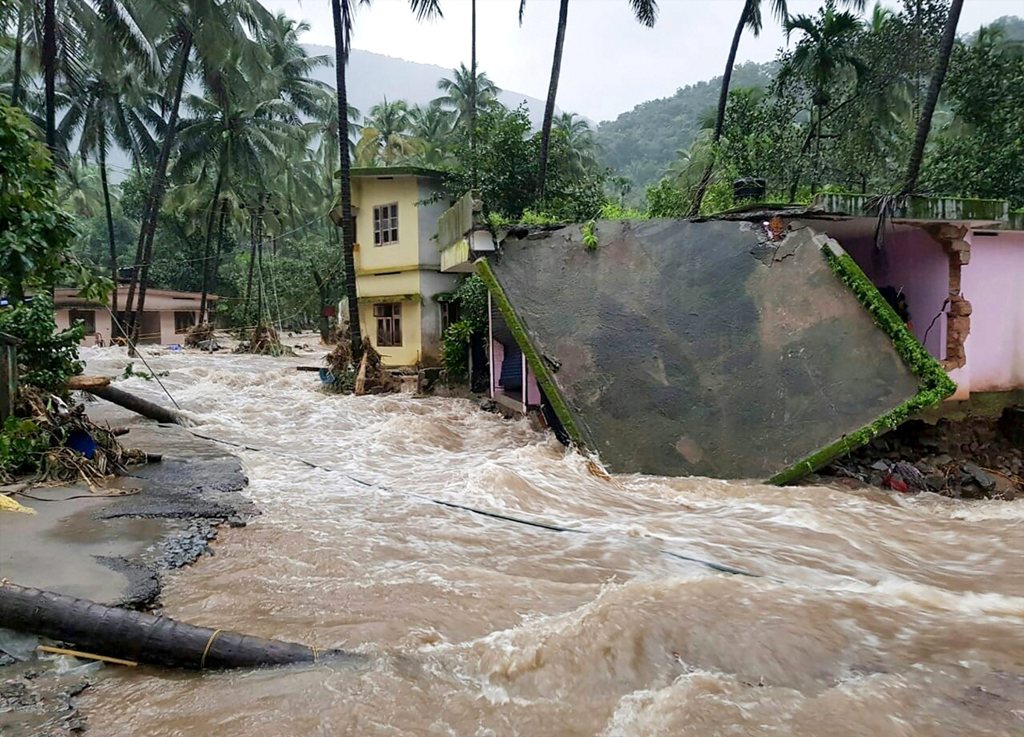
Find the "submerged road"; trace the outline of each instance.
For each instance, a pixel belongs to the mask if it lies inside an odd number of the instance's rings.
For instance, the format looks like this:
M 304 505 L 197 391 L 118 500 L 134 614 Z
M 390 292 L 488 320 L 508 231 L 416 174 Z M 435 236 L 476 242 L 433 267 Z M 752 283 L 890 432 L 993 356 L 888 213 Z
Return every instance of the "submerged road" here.
M 698 478 L 596 477 L 584 459 L 523 422 L 506 421 L 463 400 L 321 395 L 315 375 L 294 371 L 296 360 L 167 353 L 147 357 L 199 432 L 258 450 L 236 450 L 251 480 L 245 494 L 264 512 L 245 528 L 222 530 L 214 555 L 170 576 L 163 595 L 166 614 L 191 623 L 367 653 L 367 663 L 197 675 L 113 668 L 80 698 L 92 733 L 99 735 L 208 735 L 250 737 L 305 735 L 558 735 L 748 735 L 1007 736 L 1024 734 L 1024 502 L 976 501 L 809 487 L 782 488 Z M 120 374 L 128 360 L 120 349 L 86 349 L 90 373 Z M 578 534 L 469 513 L 462 506 L 579 530 Z M 118 385 L 158 402 L 161 388 L 135 377 Z M 685 558 L 713 561 L 758 577 L 721 573 Z

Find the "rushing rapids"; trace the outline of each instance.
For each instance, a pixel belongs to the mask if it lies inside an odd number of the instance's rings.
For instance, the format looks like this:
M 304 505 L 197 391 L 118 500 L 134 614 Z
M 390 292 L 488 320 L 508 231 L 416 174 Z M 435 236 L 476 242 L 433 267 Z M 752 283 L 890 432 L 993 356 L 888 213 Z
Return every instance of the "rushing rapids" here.
M 1024 733 L 1024 502 L 977 502 L 814 487 L 782 488 L 705 479 L 594 475 L 585 460 L 523 421 L 506 421 L 464 400 L 335 396 L 318 393 L 315 376 L 294 371 L 295 361 L 254 357 L 163 354 L 148 359 L 201 433 L 263 450 L 237 450 L 251 481 L 247 492 L 264 513 L 246 528 L 223 530 L 214 555 L 174 574 L 165 589 L 166 614 L 191 622 L 370 654 L 363 665 L 340 664 L 198 675 L 136 669 L 112 671 L 81 697 L 91 729 L 97 735 L 211 735 L 251 737 L 305 735 L 808 735 L 1018 735 Z M 578 530 L 561 532 L 494 519 L 431 503 L 422 496 Z M 91 373 L 119 373 L 128 359 L 117 349 L 85 351 Z M 750 571 L 759 577 L 724 574 L 667 554 L 663 550 Z M 156 401 L 160 387 L 136 378 L 123 385 Z

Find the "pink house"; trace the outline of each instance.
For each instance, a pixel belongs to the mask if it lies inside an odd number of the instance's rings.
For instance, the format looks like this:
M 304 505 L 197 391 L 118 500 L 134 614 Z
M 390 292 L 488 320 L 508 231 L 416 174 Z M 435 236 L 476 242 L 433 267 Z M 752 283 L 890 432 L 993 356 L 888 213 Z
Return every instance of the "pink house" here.
M 182 292 L 170 290 L 148 289 L 146 294 L 145 309 L 142 319 L 139 342 L 167 345 L 184 343 L 185 334 L 198 320 L 202 294 L 191 292 Z M 78 296 L 77 290 L 70 288 L 54 290 L 55 319 L 59 329 L 66 329 L 79 320 L 85 324 L 85 336 L 81 345 L 94 345 L 99 334 L 104 344 L 109 345 L 113 336 L 120 334 L 113 329 L 111 314 L 107 306 L 95 303 Z M 119 305 L 126 305 L 128 286 L 119 286 L 117 300 Z M 207 295 L 212 307 L 219 298 L 215 295 Z
M 512 411 L 523 414 L 532 409 L 539 409 L 541 402 L 541 394 L 534 374 L 501 313 L 493 303 L 493 295 L 488 294 L 489 320 L 488 340 L 489 350 L 489 395 L 495 402 Z
M 878 229 L 877 217 L 846 215 L 865 211 L 867 197 L 858 195 L 831 195 L 820 198 L 815 207 L 829 214 L 806 222 L 837 240 L 879 289 L 887 288 L 904 301 L 913 333 L 933 356 L 941 361 L 958 388 L 953 400 L 964 400 L 975 394 L 1024 390 L 1024 265 L 1024 224 L 1018 216 L 1011 216 L 1005 201 L 940 198 L 913 198 Z

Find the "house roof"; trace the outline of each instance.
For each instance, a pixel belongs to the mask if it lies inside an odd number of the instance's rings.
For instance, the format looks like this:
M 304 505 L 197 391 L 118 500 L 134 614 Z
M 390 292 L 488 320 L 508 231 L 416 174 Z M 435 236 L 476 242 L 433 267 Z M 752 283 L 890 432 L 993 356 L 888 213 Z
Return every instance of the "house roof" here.
M 70 287 L 66 288 L 58 288 L 54 290 L 54 307 L 92 305 L 98 305 L 102 303 L 80 297 L 77 288 Z M 201 293 L 148 288 L 145 293 L 150 296 L 193 301 L 201 299 Z M 128 285 L 118 285 L 118 296 L 126 295 L 129 289 Z M 219 301 L 219 296 L 214 294 L 208 294 L 207 299 L 211 302 Z
M 758 203 L 746 204 L 717 214 L 707 219 L 742 220 L 754 220 L 767 219 L 775 215 L 793 218 L 843 220 L 871 218 L 877 220 L 882 204 L 887 208 L 886 220 L 894 224 L 922 226 L 935 223 L 953 223 L 971 228 L 1010 231 L 1024 230 L 1024 211 L 1011 211 L 1007 200 L 930 196 L 910 196 L 886 200 L 876 195 L 853 193 L 819 194 L 810 205 L 799 205 L 775 203 Z
M 444 173 L 438 170 L 430 169 L 425 167 L 409 166 L 394 166 L 386 167 L 355 167 L 351 169 L 351 177 L 386 177 L 409 176 L 438 179 L 443 178 Z M 336 176 L 340 176 L 340 172 L 336 172 Z

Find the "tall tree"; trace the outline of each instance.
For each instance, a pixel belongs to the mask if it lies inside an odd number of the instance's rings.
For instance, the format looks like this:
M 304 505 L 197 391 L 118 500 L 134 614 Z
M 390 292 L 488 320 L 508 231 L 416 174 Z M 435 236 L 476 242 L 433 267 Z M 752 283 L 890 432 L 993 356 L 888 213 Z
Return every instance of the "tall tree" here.
M 745 29 L 750 30 L 755 37 L 759 35 L 763 27 L 762 12 L 762 0 L 746 0 L 735 28 L 722 80 L 715 123 L 711 139 L 712 146 L 717 146 L 721 139 L 725 121 L 725 114 L 729 96 L 731 80 L 740 41 Z M 698 215 L 714 171 L 714 157 L 707 165 L 695 192 L 690 208 L 687 214 L 691 217 Z M 777 20 L 784 23 L 788 17 L 787 0 L 769 0 L 772 13 Z M 866 0 L 843 0 L 843 4 L 862 11 Z
M 56 92 L 55 88 L 57 68 L 56 17 L 55 0 L 44 0 L 42 60 L 43 66 L 45 97 L 45 134 L 47 147 L 53 152 L 56 148 Z
M 163 126 L 161 147 L 154 166 L 153 177 L 144 209 L 134 264 L 139 264 L 137 278 L 132 282 L 126 297 L 126 313 L 135 312 L 129 318 L 129 336 L 137 336 L 144 309 L 148 278 L 152 261 L 154 237 L 167 186 L 167 173 L 175 143 L 181 102 L 192 53 L 196 52 L 200 75 L 210 78 L 231 53 L 258 54 L 258 45 L 251 39 L 258 36 L 261 28 L 269 24 L 273 19 L 258 0 L 224 0 L 215 4 L 204 0 L 185 0 L 171 5 L 167 20 L 170 65 L 166 72 L 172 83 L 167 120 Z M 138 305 L 134 304 L 136 288 L 138 293 Z
M 835 0 L 828 0 L 815 16 L 801 15 L 787 19 L 784 25 L 787 42 L 795 30 L 803 34 L 792 54 L 780 70 L 779 79 L 785 80 L 794 75 L 799 75 L 810 89 L 811 97 L 810 122 L 801 155 L 807 153 L 814 142 L 814 157 L 817 162 L 822 134 L 822 125 L 826 110 L 832 102 L 831 90 L 837 77 L 848 69 L 853 69 L 859 79 L 868 70 L 857 54 L 855 46 L 862 28 L 860 20 L 853 13 L 837 10 Z M 791 187 L 790 201 L 794 198 L 799 178 L 795 177 Z
M 153 152 L 153 144 L 142 112 L 143 100 L 148 93 L 141 82 L 154 76 L 159 70 L 159 60 L 155 47 L 141 31 L 131 45 L 109 44 L 100 17 L 94 17 L 85 35 L 89 42 L 84 56 L 86 71 L 77 88 L 68 90 L 66 95 L 67 105 L 57 132 L 57 144 L 67 149 L 77 133 L 81 157 L 94 156 L 99 166 L 107 231 L 110 270 L 114 285 L 118 282 L 117 249 L 108 175 L 107 155 L 113 143 L 134 153 L 136 159 Z M 118 308 L 117 288 L 111 291 L 111 309 L 116 315 Z
M 471 64 L 470 68 L 471 80 L 470 113 L 469 127 L 470 131 L 470 148 L 475 154 L 476 148 L 476 128 L 478 103 L 477 56 L 477 5 L 476 0 L 471 0 Z M 475 188 L 476 180 L 475 169 L 470 176 Z
M 360 3 L 369 5 L 370 0 L 331 0 L 335 40 L 335 60 L 339 139 L 340 173 L 340 205 L 342 213 L 343 250 L 352 352 L 353 357 L 360 357 L 362 349 L 362 338 L 360 328 L 353 249 L 355 237 L 351 198 L 351 162 L 348 146 L 340 143 L 349 139 L 347 112 L 348 108 L 346 75 L 355 6 Z M 439 0 L 409 0 L 411 8 L 419 20 L 441 15 Z
M 542 132 L 539 171 L 538 192 L 540 199 L 544 200 L 551 139 L 551 135 L 563 50 L 567 19 L 569 0 L 560 0 L 559 13 L 551 74 L 542 127 Z M 657 0 L 628 0 L 637 21 L 648 27 L 653 27 L 657 18 Z M 519 21 L 522 25 L 527 0 L 520 0 Z
M 497 95 L 501 91 L 484 72 L 474 73 L 461 64 L 453 73 L 451 77 L 442 77 L 436 85 L 442 93 L 435 101 L 442 106 L 457 113 L 456 126 L 467 130 L 467 138 L 472 141 L 472 122 L 479 111 L 491 107 L 496 103 Z
M 902 193 L 907 194 L 913 192 L 917 184 L 926 145 L 939 95 L 945 78 L 956 37 L 956 31 L 964 0 L 952 0 L 950 6 L 932 75 L 915 134 Z

